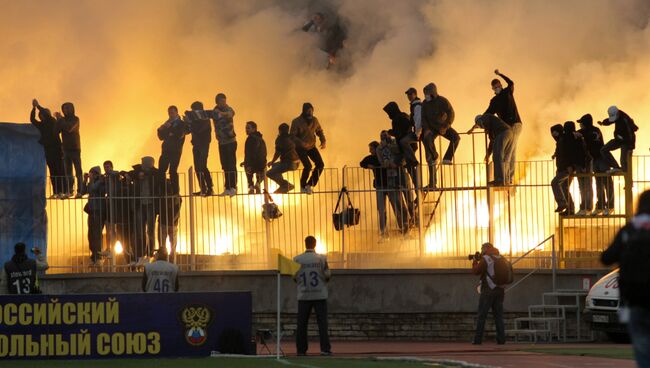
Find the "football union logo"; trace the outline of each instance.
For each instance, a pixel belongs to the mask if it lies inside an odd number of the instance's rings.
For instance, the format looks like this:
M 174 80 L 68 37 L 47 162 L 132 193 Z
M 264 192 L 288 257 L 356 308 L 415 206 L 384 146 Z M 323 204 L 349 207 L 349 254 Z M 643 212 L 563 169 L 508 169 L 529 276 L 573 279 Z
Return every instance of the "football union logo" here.
M 207 328 L 212 320 L 212 316 L 210 310 L 205 306 L 195 305 L 185 307 L 181 312 L 180 315 L 182 323 L 185 325 L 185 338 L 188 343 L 193 346 L 199 346 L 205 343 L 207 339 Z

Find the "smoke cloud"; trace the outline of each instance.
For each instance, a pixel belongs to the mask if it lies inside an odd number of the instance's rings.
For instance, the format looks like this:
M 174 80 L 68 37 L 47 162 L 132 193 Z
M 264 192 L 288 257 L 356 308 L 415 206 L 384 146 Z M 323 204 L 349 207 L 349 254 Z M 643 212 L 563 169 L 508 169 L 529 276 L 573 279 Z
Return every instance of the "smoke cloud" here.
M 553 146 L 547 129 L 555 123 L 573 120 L 590 111 L 598 121 L 605 117 L 607 106 L 615 104 L 632 116 L 640 127 L 637 151 L 645 150 L 648 134 L 644 121 L 650 114 L 650 28 L 650 6 L 643 0 L 573 0 L 560 2 L 503 0 L 484 1 L 458 0 L 423 1 L 359 0 L 304 1 L 294 0 L 190 1 L 63 0 L 54 2 L 1 0 L 0 27 L 0 121 L 27 122 L 32 97 L 54 110 L 66 101 L 74 101 L 81 123 L 84 169 L 111 158 L 119 170 L 139 161 L 141 155 L 159 156 L 160 144 L 154 131 L 166 118 L 166 107 L 175 104 L 183 112 L 195 99 L 212 108 L 215 94 L 223 91 L 236 112 L 235 121 L 240 146 L 239 155 L 243 159 L 244 125 L 249 119 L 257 122 L 271 149 L 280 122 L 288 122 L 300 113 L 302 102 L 311 101 L 328 137 L 328 147 L 323 153 L 327 166 L 356 165 L 367 149 L 366 144 L 391 124 L 381 109 L 391 99 L 408 109 L 404 91 L 412 85 L 420 91 L 430 81 L 437 83 L 439 92 L 450 100 L 456 111 L 455 129 L 466 132 L 476 114 L 485 110 L 492 94 L 489 83 L 496 67 L 516 82 L 515 93 L 524 126 L 520 144 L 520 158 L 549 158 Z M 338 15 L 348 28 L 347 56 L 352 64 L 346 72 L 325 71 L 315 37 L 299 30 L 314 10 Z M 220 169 L 215 142 L 208 163 L 212 171 Z M 189 139 L 184 150 L 181 171 L 192 163 Z M 461 141 L 459 160 L 470 159 L 469 144 Z M 602 128 L 606 139 L 612 136 L 612 128 Z

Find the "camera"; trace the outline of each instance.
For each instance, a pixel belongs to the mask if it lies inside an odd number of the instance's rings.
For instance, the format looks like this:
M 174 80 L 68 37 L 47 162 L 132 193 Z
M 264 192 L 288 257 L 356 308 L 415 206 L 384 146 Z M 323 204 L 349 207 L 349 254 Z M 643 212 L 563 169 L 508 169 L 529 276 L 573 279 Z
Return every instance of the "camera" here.
M 481 253 L 480 252 L 476 252 L 476 253 L 468 255 L 468 260 L 473 261 L 479 261 L 481 257 Z

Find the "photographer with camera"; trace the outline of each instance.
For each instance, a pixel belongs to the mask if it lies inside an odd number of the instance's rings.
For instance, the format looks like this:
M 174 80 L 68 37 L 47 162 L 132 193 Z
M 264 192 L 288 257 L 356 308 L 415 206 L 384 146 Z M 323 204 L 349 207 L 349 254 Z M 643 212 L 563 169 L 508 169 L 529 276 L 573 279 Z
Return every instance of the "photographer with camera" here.
M 477 323 L 475 335 L 472 344 L 476 345 L 480 345 L 482 341 L 487 314 L 491 308 L 495 318 L 497 344 L 501 345 L 505 343 L 505 331 L 503 317 L 504 288 L 502 284 L 512 282 L 510 273 L 510 281 L 503 282 L 497 273 L 502 272 L 500 265 L 504 263 L 509 264 L 500 256 L 499 251 L 491 243 L 487 242 L 482 245 L 481 251 L 467 257 L 472 261 L 472 272 L 477 275 L 480 275 L 480 294 Z

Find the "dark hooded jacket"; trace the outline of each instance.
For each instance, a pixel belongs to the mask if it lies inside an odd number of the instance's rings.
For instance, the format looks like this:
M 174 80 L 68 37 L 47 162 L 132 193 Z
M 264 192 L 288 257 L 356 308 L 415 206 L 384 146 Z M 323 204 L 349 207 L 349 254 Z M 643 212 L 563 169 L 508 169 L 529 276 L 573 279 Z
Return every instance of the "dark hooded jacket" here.
M 564 134 L 564 127 L 560 124 L 555 124 L 550 128 L 551 134 L 555 132 L 559 133 L 558 137 L 554 136 L 553 137 L 556 142 L 556 146 L 554 154 L 556 166 L 558 171 L 562 171 L 567 169 L 571 165 L 565 148 L 563 144 L 562 145 Z
M 279 134 L 275 141 L 275 152 L 279 153 L 279 157 L 281 162 L 295 162 L 299 160 L 298 155 L 296 151 L 296 145 L 290 134 Z
M 617 118 L 614 122 L 610 122 L 607 118 L 602 121 L 602 124 L 606 126 L 613 124 L 615 124 L 614 134 L 616 139 L 624 141 L 622 142 L 631 149 L 635 148 L 636 137 L 635 133 L 638 128 L 631 117 L 627 114 L 621 110 L 619 110 Z
M 52 116 L 49 109 L 39 108 L 39 115 L 40 121 L 36 119 L 36 108 L 33 108 L 30 115 L 30 121 L 39 131 L 41 136 L 39 143 L 44 146 L 45 151 L 49 153 L 58 153 L 60 154 L 62 146 L 61 140 L 58 133 L 56 125 L 57 123 L 56 119 Z
M 170 121 L 171 126 L 167 127 L 164 124 L 159 127 L 157 131 L 158 138 L 162 141 L 162 151 L 165 152 L 181 153 L 184 145 L 187 128 L 185 122 L 179 118 Z
M 514 99 L 514 82 L 504 75 L 502 74 L 498 74 L 506 81 L 507 85 L 506 88 L 502 89 L 500 93 L 496 94 L 491 100 L 489 106 L 485 112 L 487 114 L 495 114 L 510 126 L 518 122 L 522 122 Z
M 304 150 L 310 150 L 316 146 L 316 136 L 319 137 L 321 144 L 327 141 L 318 119 L 314 116 L 307 116 L 306 111 L 314 107 L 309 103 L 304 103 L 301 115 L 293 120 L 290 127 L 290 133 L 294 138 L 296 148 Z
M 65 115 L 61 118 L 57 120 L 57 131 L 61 133 L 62 143 L 63 150 L 80 150 L 80 135 L 79 131 L 80 127 L 80 121 L 74 112 L 74 105 L 69 102 L 62 104 L 62 111 L 64 106 L 70 106 L 72 111 L 69 115 Z
M 576 132 L 575 127 L 575 122 L 569 121 L 564 124 L 564 133 L 562 143 L 569 160 L 570 166 L 584 168 L 588 166 L 592 159 L 587 150 L 587 147 L 584 139 L 580 133 Z
M 245 143 L 245 153 L 244 164 L 245 168 L 249 168 L 255 171 L 263 171 L 267 162 L 267 148 L 261 133 L 257 131 L 248 136 Z
M 191 106 L 192 111 L 186 111 L 185 115 L 187 123 L 187 130 L 192 136 L 191 142 L 193 146 L 205 146 L 210 144 L 212 131 L 210 119 L 212 112 L 207 112 L 203 110 L 203 104 L 199 102 L 194 102 Z
M 402 112 L 396 102 L 390 102 L 386 105 L 385 105 L 383 109 L 391 120 L 392 124 L 392 128 L 388 132 L 398 140 L 398 141 L 413 131 L 414 127 L 409 117 L 406 113 Z
M 602 158 L 601 149 L 604 145 L 603 137 L 600 129 L 593 125 L 593 117 L 589 114 L 584 114 L 577 122 L 585 126 L 578 131 L 583 137 L 588 151 L 590 155 L 594 160 Z
M 455 113 L 453 108 L 449 101 L 445 97 L 438 95 L 436 90 L 435 97 L 429 99 L 422 102 L 422 123 L 423 129 L 442 134 L 451 126 L 455 118 Z

